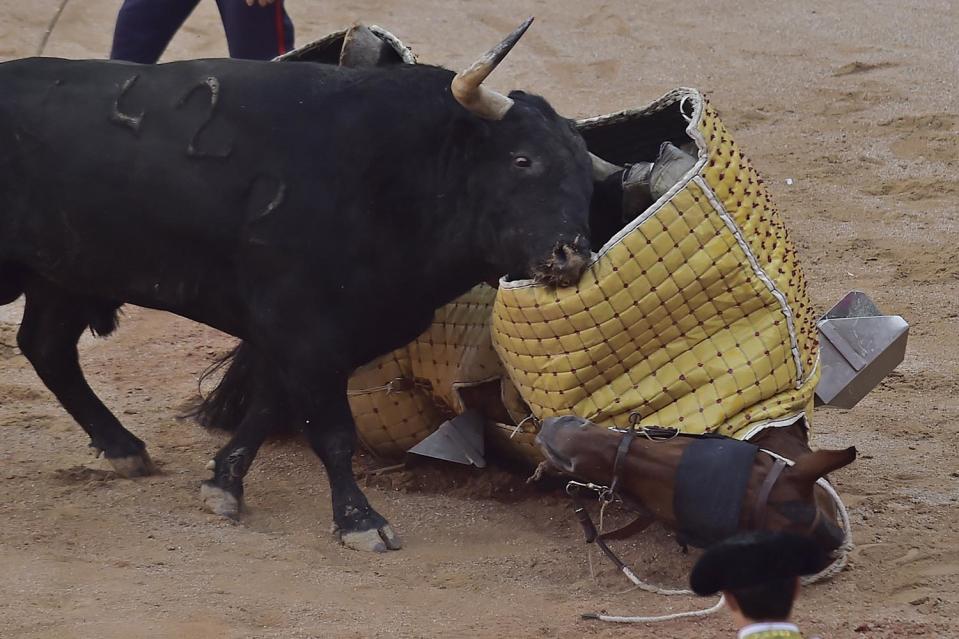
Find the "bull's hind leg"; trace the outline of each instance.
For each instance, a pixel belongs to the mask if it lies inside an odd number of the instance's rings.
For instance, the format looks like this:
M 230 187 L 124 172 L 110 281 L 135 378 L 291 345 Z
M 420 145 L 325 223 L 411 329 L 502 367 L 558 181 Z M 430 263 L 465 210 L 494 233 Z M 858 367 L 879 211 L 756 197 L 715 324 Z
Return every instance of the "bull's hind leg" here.
M 382 552 L 401 548 L 401 542 L 386 519 L 373 509 L 354 478 L 352 463 L 357 441 L 356 431 L 347 397 L 348 366 L 344 361 L 344 342 L 323 319 L 299 310 L 303 300 L 297 296 L 290 308 L 281 311 L 279 305 L 273 305 L 271 317 L 282 317 L 286 322 L 281 330 L 261 331 L 273 339 L 258 348 L 270 356 L 257 360 L 257 366 L 232 378 L 233 385 L 250 389 L 255 402 L 258 391 L 266 406 L 275 409 L 263 418 L 252 406 L 245 412 L 241 430 L 249 428 L 247 436 L 261 437 L 271 431 L 273 420 L 290 416 L 297 431 L 302 431 L 325 466 L 331 490 L 334 530 L 344 545 L 359 550 Z M 228 449 L 236 449 L 241 434 L 239 429 L 234 441 L 217 455 L 216 474 L 222 476 L 221 468 L 230 468 Z M 242 401 L 242 397 L 226 391 L 219 401 Z M 215 477 L 212 483 L 224 488 L 228 477 Z M 246 343 L 237 353 L 239 359 L 242 350 L 249 357 L 251 344 Z M 241 465 L 241 475 L 246 465 Z
M 234 519 L 238 517 L 242 508 L 243 480 L 264 440 L 273 429 L 278 418 L 276 402 L 267 390 L 261 388 L 253 391 L 254 395 L 247 411 L 228 444 L 219 451 L 213 461 L 213 478 L 201 484 L 201 497 L 206 505 L 213 513 Z
M 108 334 L 113 328 L 117 304 L 73 295 L 35 278 L 28 278 L 25 287 L 26 299 L 24 315 L 17 337 L 18 346 L 30 362 L 43 382 L 54 394 L 62 405 L 91 438 L 90 446 L 102 451 L 118 473 L 126 477 L 144 476 L 153 473 L 155 469 L 142 441 L 126 430 L 97 397 L 86 382 L 79 364 L 77 341 L 84 330 L 88 327 L 101 334 Z

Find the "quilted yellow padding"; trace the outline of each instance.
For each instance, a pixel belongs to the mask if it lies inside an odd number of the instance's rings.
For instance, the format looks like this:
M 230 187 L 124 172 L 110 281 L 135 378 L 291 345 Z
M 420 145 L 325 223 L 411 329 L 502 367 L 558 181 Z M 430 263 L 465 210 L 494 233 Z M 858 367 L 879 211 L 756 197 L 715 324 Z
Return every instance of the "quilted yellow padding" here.
M 689 433 L 716 432 L 742 438 L 775 421 L 794 420 L 810 407 L 818 375 L 818 344 L 804 279 L 778 212 L 770 205 L 764 185 L 699 92 L 684 90 L 671 93 L 649 109 L 662 109 L 682 101 L 693 110 L 687 133 L 700 145 L 700 159 L 694 171 L 603 248 L 576 288 L 557 289 L 528 282 L 502 283 L 493 310 L 493 343 L 512 381 L 537 418 L 573 413 L 604 425 L 626 426 L 633 411 L 641 417 L 641 424 L 675 427 Z
M 481 285 L 437 311 L 430 328 L 410 344 L 358 369 L 350 379 L 349 399 L 360 440 L 369 451 L 385 456 L 398 456 L 430 434 L 446 419 L 464 410 L 456 390 L 460 385 L 469 385 L 502 377 L 505 373 L 491 344 L 489 321 L 495 290 L 487 285 Z

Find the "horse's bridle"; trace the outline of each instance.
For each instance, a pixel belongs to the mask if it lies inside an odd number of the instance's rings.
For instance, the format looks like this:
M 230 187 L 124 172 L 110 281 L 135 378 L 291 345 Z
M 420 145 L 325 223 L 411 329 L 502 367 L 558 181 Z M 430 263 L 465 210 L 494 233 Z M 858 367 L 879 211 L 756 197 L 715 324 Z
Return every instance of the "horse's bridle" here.
M 756 530 L 761 529 L 764 524 L 769 507 L 768 498 L 777 480 L 785 468 L 789 467 L 789 462 L 782 457 L 760 447 L 760 451 L 772 457 L 775 461 L 760 488 L 752 514 L 751 527 Z M 816 506 L 812 521 L 802 534 L 809 536 L 814 536 L 822 520 L 822 510 Z
M 787 465 L 782 459 L 776 459 L 773 465 L 770 469 L 761 485 L 751 516 L 751 527 L 756 530 L 761 529 L 765 523 L 768 506 L 768 499 L 776 482 Z

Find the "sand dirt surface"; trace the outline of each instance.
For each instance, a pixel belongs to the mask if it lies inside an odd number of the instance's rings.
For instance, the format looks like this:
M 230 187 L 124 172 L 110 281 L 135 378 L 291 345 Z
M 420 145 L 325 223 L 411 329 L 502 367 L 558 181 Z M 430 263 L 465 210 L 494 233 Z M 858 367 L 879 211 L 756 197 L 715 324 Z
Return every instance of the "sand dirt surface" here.
M 821 447 L 858 446 L 861 458 L 834 477 L 851 510 L 857 547 L 845 574 L 804 591 L 796 616 L 807 632 L 825 637 L 959 637 L 959 437 L 959 14 L 957 2 L 937 0 L 803 1 L 785 4 L 749 0 L 701 2 L 368 0 L 335 3 L 287 0 L 301 43 L 361 20 L 389 27 L 425 60 L 456 67 L 468 62 L 529 13 L 539 20 L 491 82 L 500 89 L 522 88 L 543 94 L 568 116 L 594 115 L 646 103 L 678 85 L 706 91 L 771 188 L 802 254 L 814 302 L 823 310 L 851 288 L 866 290 L 887 311 L 903 314 L 912 325 L 909 354 L 899 370 L 851 412 L 818 411 L 813 443 Z M 327 483 L 317 459 L 294 440 L 266 445 L 246 482 L 249 512 L 239 525 L 220 520 L 201 509 L 197 485 L 222 438 L 176 419 L 179 407 L 195 393 L 197 376 L 231 341 L 212 330 L 169 315 L 128 307 L 118 334 L 108 340 L 82 339 L 82 358 L 91 383 L 131 430 L 146 441 L 163 474 L 139 481 L 121 480 L 88 452 L 86 439 L 11 346 L 21 307 L 13 303 L 0 312 L 0 636 L 29 638 L 396 637 L 733 637 L 728 616 L 663 624 L 653 628 L 613 626 L 578 619 L 581 612 L 660 613 L 706 606 L 709 601 L 625 592 L 628 585 L 595 557 L 596 577 L 562 496 L 533 490 L 503 473 L 394 475 L 377 480 L 367 494 L 405 537 L 405 550 L 380 557 L 344 550 L 331 539 Z M 62 10 L 42 53 L 67 57 L 104 57 L 119 0 L 0 0 L 0 59 L 35 55 L 54 16 Z M 692 564 L 666 532 L 654 531 L 623 551 L 643 575 L 676 584 Z M 213 0 L 204 0 L 166 54 L 168 59 L 226 54 Z

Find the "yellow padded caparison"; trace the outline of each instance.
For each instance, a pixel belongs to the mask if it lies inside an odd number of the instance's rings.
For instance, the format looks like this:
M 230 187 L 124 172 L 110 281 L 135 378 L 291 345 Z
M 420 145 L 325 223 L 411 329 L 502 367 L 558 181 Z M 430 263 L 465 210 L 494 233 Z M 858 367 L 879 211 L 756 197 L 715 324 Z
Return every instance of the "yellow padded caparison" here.
M 802 274 L 779 214 L 771 205 L 762 182 L 711 108 L 697 91 L 676 90 L 642 111 L 614 114 L 606 119 L 624 118 L 670 107 L 690 113 L 687 134 L 699 146 L 699 161 L 690 173 L 602 248 L 576 288 L 555 289 L 527 281 L 501 282 L 493 310 L 493 343 L 512 381 L 537 418 L 573 413 L 604 425 L 626 426 L 634 412 L 642 425 L 672 426 L 689 433 L 715 432 L 744 439 L 766 426 L 789 424 L 809 412 L 819 374 L 816 329 Z M 603 117 L 579 125 L 602 125 Z
M 492 346 L 489 325 L 495 290 L 487 285 L 480 285 L 437 311 L 431 327 L 411 343 L 358 369 L 350 379 L 348 395 L 360 441 L 370 452 L 387 457 L 397 457 L 432 433 L 444 420 L 464 410 L 456 390 L 463 385 L 471 385 L 504 377 L 504 371 Z
M 811 413 L 814 389 L 819 377 L 817 333 L 802 274 L 779 213 L 771 205 L 762 182 L 709 105 L 696 90 L 675 90 L 646 108 L 580 121 L 583 129 L 672 109 L 689 114 L 687 133 L 699 148 L 699 161 L 690 174 L 606 244 L 576 288 L 554 289 L 527 282 L 503 282 L 498 292 L 483 284 L 437 312 L 432 327 L 414 342 L 359 369 L 350 380 L 350 401 L 361 441 L 374 454 L 398 456 L 435 430 L 443 420 L 462 410 L 457 388 L 503 377 L 503 401 L 519 423 L 529 410 L 537 420 L 559 414 L 576 414 L 606 425 L 626 426 L 631 412 L 640 415 L 640 424 L 670 426 L 689 433 L 717 432 L 745 439 L 767 426 L 788 424 Z M 490 424 L 490 442 L 534 462 L 540 458 L 534 440 L 538 421 L 529 419 L 519 426 Z

